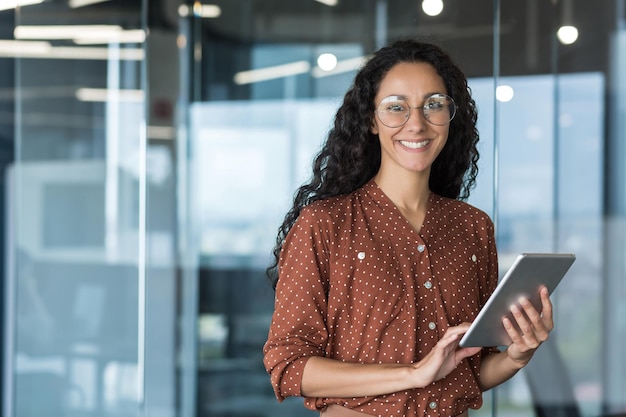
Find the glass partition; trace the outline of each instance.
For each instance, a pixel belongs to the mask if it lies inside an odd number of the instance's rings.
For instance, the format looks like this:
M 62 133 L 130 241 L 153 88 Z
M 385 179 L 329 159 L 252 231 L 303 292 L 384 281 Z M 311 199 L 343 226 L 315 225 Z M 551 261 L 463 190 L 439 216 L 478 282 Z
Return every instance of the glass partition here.
M 174 161 L 169 146 L 149 141 L 148 124 L 157 118 L 149 112 L 147 70 L 152 39 L 147 37 L 147 9 L 138 1 L 119 2 L 111 10 L 93 2 L 68 1 L 29 5 L 16 9 L 13 36 L 0 42 L 3 56 L 14 60 L 15 68 L 15 161 L 6 171 L 6 253 L 8 262 L 5 281 L 5 346 L 3 407 L 5 416 L 174 416 L 176 404 L 175 367 L 176 284 L 174 272 Z M 166 48 L 162 38 L 158 49 Z
M 607 129 L 616 117 L 610 97 L 623 97 L 623 93 L 613 79 L 616 62 L 623 62 L 623 49 L 610 51 L 609 46 L 618 26 L 613 14 L 620 2 L 605 1 L 595 4 L 570 0 L 555 2 L 527 1 L 522 8 L 509 2 L 501 2 L 498 88 L 503 94 L 497 104 L 498 190 L 498 231 L 501 268 L 505 268 L 515 253 L 549 251 L 576 253 L 577 260 L 553 296 L 556 327 L 552 337 L 537 353 L 528 367 L 512 380 L 497 390 L 496 410 L 502 414 L 590 416 L 622 415 L 625 411 L 624 358 L 609 353 L 624 342 L 626 323 L 615 294 L 624 294 L 623 267 L 615 263 L 616 258 L 623 259 L 624 245 L 613 238 L 614 217 L 623 218 L 624 210 L 614 210 L 608 202 L 623 186 L 623 176 L 614 176 L 609 169 L 623 169 L 625 158 L 611 155 L 624 138 Z

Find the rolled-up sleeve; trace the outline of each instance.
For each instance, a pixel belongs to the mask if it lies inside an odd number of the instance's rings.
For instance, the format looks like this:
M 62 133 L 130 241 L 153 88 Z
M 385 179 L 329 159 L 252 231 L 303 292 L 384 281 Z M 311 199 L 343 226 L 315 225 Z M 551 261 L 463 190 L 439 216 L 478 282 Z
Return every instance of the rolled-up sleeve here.
M 271 382 L 278 400 L 282 401 L 289 396 L 301 396 L 301 385 L 304 368 L 308 359 L 314 356 L 326 356 L 328 332 L 325 320 L 327 306 L 328 260 L 327 226 L 331 224 L 322 217 L 315 215 L 313 209 L 305 208 L 288 234 L 283 245 L 278 267 L 279 278 L 276 289 L 274 310 L 267 340 L 263 348 L 264 358 L 264 365 L 271 378 Z

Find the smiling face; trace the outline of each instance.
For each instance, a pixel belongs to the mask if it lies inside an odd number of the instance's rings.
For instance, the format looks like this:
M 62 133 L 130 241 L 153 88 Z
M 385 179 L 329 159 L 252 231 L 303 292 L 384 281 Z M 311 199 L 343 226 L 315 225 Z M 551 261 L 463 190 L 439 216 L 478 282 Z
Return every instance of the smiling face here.
M 419 173 L 428 176 L 431 166 L 445 145 L 448 137 L 449 123 L 439 126 L 430 123 L 426 120 L 422 111 L 422 107 L 428 97 L 436 93 L 448 94 L 442 79 L 430 64 L 421 62 L 417 63 L 402 62 L 392 67 L 382 80 L 374 102 L 377 109 L 382 100 L 390 96 L 402 96 L 412 108 L 408 119 L 404 125 L 395 128 L 389 127 L 382 123 L 378 115 L 374 117 L 371 129 L 373 134 L 378 135 L 381 147 L 381 164 L 379 174 L 387 175 L 398 171 Z

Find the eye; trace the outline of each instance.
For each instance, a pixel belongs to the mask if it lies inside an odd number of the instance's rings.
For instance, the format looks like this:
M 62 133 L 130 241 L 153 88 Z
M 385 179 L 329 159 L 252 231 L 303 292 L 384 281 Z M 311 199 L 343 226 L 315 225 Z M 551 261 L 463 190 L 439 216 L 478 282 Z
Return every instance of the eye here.
M 424 105 L 424 110 L 432 112 L 438 111 L 442 110 L 448 106 L 448 101 L 446 97 L 445 96 L 443 97 L 432 97 L 428 99 Z
M 394 102 L 390 103 L 386 103 L 385 110 L 391 113 L 405 113 L 407 109 L 407 107 L 405 103 L 401 102 Z

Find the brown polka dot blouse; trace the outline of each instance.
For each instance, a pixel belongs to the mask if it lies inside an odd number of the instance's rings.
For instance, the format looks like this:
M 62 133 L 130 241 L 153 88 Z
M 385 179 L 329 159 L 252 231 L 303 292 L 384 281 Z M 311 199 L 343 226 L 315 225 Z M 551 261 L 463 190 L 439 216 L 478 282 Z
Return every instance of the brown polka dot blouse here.
M 304 365 L 311 356 L 322 356 L 353 363 L 413 363 L 424 357 L 444 334 L 448 327 L 472 321 L 497 284 L 497 257 L 493 224 L 488 215 L 466 203 L 430 194 L 426 216 L 419 234 L 372 179 L 354 193 L 315 202 L 304 208 L 285 240 L 279 263 L 279 279 L 276 291 L 275 308 L 267 342 L 264 347 L 264 362 L 279 402 L 289 396 L 299 396 Z M 339 404 L 373 416 L 398 417 L 429 416 L 455 416 L 468 408 L 479 408 L 482 404 L 482 395 L 477 382 L 481 357 L 496 350 L 492 348 L 465 360 L 448 376 L 426 387 L 373 397 L 345 398 L 305 398 L 306 407 L 319 410 L 330 404 Z

